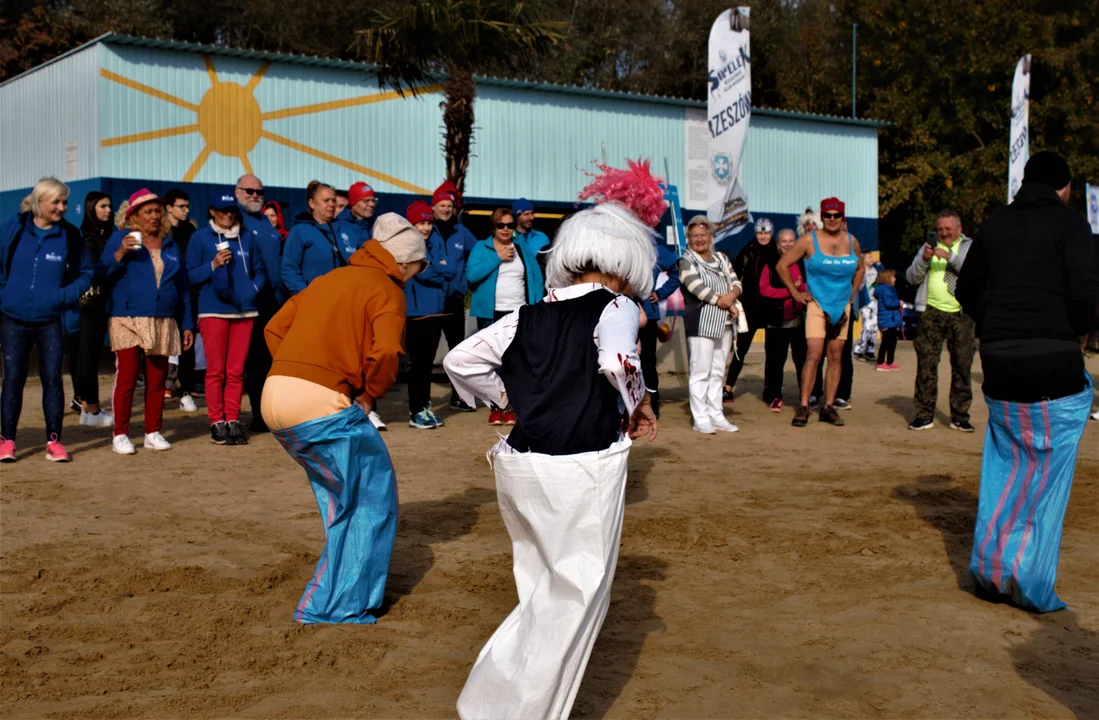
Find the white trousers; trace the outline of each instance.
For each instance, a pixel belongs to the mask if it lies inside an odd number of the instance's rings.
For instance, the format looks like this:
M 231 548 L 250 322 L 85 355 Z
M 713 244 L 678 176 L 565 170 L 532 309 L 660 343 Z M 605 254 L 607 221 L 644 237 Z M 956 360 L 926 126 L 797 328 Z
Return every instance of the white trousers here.
M 610 601 L 610 589 L 617 562 L 622 525 L 630 439 L 624 438 L 603 451 L 553 457 L 536 453 L 501 452 L 493 457 L 500 511 L 513 543 L 513 564 L 519 603 L 483 647 L 458 700 L 457 709 L 462 720 L 527 720 L 568 717 Z
M 732 343 L 732 332 L 730 327 L 724 333 L 720 340 L 701 337 L 688 337 L 690 409 L 695 423 L 711 423 L 724 417 L 722 405 L 722 393 L 726 368 L 726 362 Z
M 862 330 L 859 338 L 855 344 L 853 351 L 857 354 L 874 354 L 878 329 L 877 324 L 877 309 L 876 302 L 872 301 L 871 303 L 860 310 L 860 314 L 862 322 Z

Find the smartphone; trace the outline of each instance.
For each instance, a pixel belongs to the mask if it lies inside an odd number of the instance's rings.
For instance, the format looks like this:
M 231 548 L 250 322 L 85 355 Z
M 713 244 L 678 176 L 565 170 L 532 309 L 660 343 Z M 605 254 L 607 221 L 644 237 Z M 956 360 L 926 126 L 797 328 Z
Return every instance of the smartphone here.
M 938 237 L 936 231 L 928 231 L 926 235 L 926 243 L 933 248 L 937 246 L 938 242 Z

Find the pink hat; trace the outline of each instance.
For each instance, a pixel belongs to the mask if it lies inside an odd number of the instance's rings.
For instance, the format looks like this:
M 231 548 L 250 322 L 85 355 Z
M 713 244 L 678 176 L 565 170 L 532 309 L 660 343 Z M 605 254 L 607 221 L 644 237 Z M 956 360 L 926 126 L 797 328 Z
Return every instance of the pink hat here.
M 166 202 L 146 188 L 141 188 L 133 193 L 129 199 L 129 205 L 124 216 L 128 219 L 142 206 L 151 202 L 156 202 L 163 205 Z
M 375 197 L 375 192 L 372 187 L 365 182 L 360 181 L 353 184 L 348 191 L 348 199 L 349 205 L 353 206 L 365 198 L 371 198 Z

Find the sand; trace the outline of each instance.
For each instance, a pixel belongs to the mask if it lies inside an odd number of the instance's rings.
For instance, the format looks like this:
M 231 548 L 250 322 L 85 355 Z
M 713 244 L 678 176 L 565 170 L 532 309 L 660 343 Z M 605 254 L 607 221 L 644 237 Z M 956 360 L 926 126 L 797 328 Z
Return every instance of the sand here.
M 931 432 L 907 432 L 915 359 L 906 343 L 898 354 L 905 371 L 883 374 L 860 362 L 847 427 L 790 428 L 791 410 L 773 416 L 760 401 L 762 354 L 752 352 L 730 418 L 742 428 L 737 435 L 701 436 L 690 431 L 683 377 L 664 376 L 665 406 L 659 440 L 633 450 L 622 547 L 611 607 L 574 707 L 574 716 L 641 718 L 905 717 L 1099 718 L 1099 423 L 1091 423 L 1084 438 L 1064 534 L 1057 591 L 1072 610 L 1041 616 L 976 599 L 966 573 L 976 506 L 986 410 L 979 394 L 979 365 L 975 372 L 974 435 L 953 432 L 940 423 Z M 204 417 L 168 411 L 164 433 L 176 446 L 170 453 L 111 454 L 108 433 L 65 423 L 73 464 L 55 465 L 43 461 L 38 386 L 30 385 L 20 434 L 22 461 L 0 467 L 0 715 L 6 718 L 202 718 L 454 717 L 454 702 L 480 647 L 516 603 L 507 541 L 484 452 L 495 436 L 485 413 L 445 416 L 447 427 L 427 433 L 404 427 L 405 389 L 399 386 L 380 404 L 400 484 L 401 519 L 387 592 L 388 612 L 376 626 L 300 626 L 290 618 L 323 544 L 323 530 L 303 473 L 269 435 L 256 437 L 247 448 L 209 445 Z M 945 408 L 949 367 L 944 354 L 940 406 Z

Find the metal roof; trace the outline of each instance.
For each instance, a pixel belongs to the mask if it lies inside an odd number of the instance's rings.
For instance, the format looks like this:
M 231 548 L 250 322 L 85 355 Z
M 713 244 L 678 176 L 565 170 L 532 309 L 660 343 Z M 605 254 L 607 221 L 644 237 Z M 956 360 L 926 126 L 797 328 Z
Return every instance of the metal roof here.
M 280 53 L 110 33 L 106 33 L 45 63 L 0 83 L 0 87 L 98 43 L 121 45 L 223 56 L 337 69 L 344 69 L 370 73 L 376 67 L 369 63 L 287 53 Z M 554 93 L 602 97 L 610 99 L 698 108 L 706 109 L 706 102 L 687 98 L 588 88 L 571 85 L 478 75 L 474 78 L 479 85 L 508 87 Z M 799 120 L 879 128 L 892 125 L 885 121 L 757 107 L 752 107 L 753 114 Z

